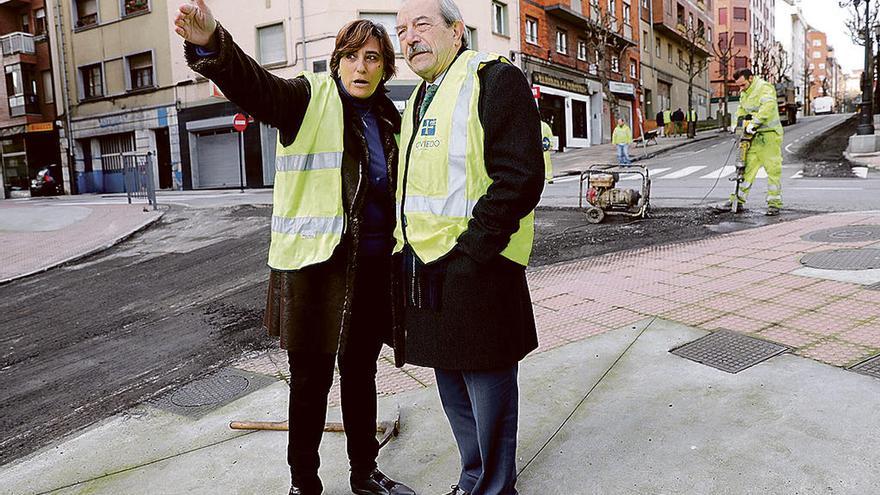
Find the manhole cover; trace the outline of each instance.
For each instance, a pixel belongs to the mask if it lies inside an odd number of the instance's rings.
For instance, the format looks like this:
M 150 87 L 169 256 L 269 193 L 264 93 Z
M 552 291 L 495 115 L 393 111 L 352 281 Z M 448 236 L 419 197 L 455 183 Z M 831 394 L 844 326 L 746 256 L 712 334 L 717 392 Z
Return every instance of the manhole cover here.
M 737 373 L 770 358 L 790 350 L 788 347 L 778 344 L 754 338 L 727 330 L 720 330 L 672 350 L 670 352 L 684 358 L 730 373 Z
M 850 368 L 853 371 L 863 374 L 875 377 L 876 378 L 880 378 L 880 355 L 877 355 Z
M 857 225 L 851 226 L 832 228 L 816 231 L 806 234 L 801 239 L 815 242 L 858 242 L 880 240 L 880 225 Z
M 876 269 L 880 268 L 880 249 L 844 249 L 811 253 L 804 256 L 800 260 L 802 264 L 808 267 L 820 269 L 835 270 L 859 270 Z
M 148 403 L 165 410 L 179 414 L 196 417 L 220 407 L 256 390 L 277 382 L 275 378 L 232 368 L 226 368 L 208 377 L 194 381 L 162 396 L 149 400 Z
M 236 375 L 222 373 L 211 377 L 192 382 L 174 392 L 169 399 L 172 404 L 179 407 L 200 407 L 220 403 L 236 396 L 247 389 L 249 383 L 247 378 Z

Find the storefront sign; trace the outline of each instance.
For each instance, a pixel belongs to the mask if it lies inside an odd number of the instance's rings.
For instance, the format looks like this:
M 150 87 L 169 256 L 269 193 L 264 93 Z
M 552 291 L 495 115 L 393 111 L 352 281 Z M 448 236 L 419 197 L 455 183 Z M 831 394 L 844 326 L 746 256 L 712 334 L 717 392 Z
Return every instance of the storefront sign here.
M 622 83 L 613 81 L 609 81 L 609 87 L 610 91 L 616 93 L 634 95 L 635 91 L 634 85 L 629 83 Z
M 42 123 L 35 123 L 27 124 L 26 129 L 27 132 L 50 132 L 54 130 L 54 124 L 51 122 L 44 122 Z
M 537 84 L 563 90 L 581 94 L 589 94 L 588 87 L 586 84 L 561 78 L 538 72 L 533 72 L 532 76 L 534 84 Z

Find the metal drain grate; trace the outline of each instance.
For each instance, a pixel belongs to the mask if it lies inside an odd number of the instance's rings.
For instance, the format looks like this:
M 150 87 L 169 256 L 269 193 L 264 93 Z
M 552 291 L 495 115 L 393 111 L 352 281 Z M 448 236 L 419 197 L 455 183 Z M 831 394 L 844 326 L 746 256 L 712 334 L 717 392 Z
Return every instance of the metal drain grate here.
M 844 249 L 818 252 L 807 254 L 801 258 L 800 262 L 804 265 L 812 268 L 832 270 L 859 270 L 876 269 L 880 268 L 880 249 Z
M 730 373 L 737 373 L 779 354 L 789 351 L 789 347 L 751 337 L 727 330 L 720 330 L 669 351 L 681 357 Z
M 802 236 L 802 240 L 817 242 L 859 242 L 880 240 L 880 225 L 854 225 L 850 226 L 831 228 L 812 232 Z
M 850 370 L 877 378 L 880 378 L 880 355 L 877 355 L 869 359 L 851 367 Z
M 165 395 L 147 402 L 157 407 L 175 413 L 192 416 L 198 416 L 222 406 L 265 386 L 277 382 L 273 378 L 232 368 L 227 368 L 207 377 L 191 382 Z

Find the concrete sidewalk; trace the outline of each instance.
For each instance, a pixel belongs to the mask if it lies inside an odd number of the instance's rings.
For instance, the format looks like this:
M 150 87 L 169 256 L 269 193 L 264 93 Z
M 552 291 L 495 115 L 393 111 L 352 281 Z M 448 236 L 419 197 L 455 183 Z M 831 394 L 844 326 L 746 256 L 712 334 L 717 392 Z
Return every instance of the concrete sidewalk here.
M 696 241 L 619 253 L 528 271 L 541 345 L 521 366 L 520 492 L 550 494 L 678 493 L 683 494 L 776 493 L 872 493 L 880 480 L 880 459 L 874 444 L 880 425 L 880 380 L 847 369 L 880 353 L 880 259 L 880 212 L 854 212 L 815 216 Z M 246 355 L 234 368 L 247 376 L 276 377 L 268 386 L 249 388 L 233 400 L 194 414 L 173 412 L 156 401 L 143 404 L 0 469 L 0 494 L 120 494 L 284 494 L 289 482 L 285 456 L 285 432 L 245 433 L 228 429 L 229 420 L 283 420 L 286 416 L 286 357 L 282 351 Z M 389 475 L 405 480 L 424 494 L 441 494 L 457 479 L 457 452 L 437 398 L 431 371 L 417 367 L 393 368 L 387 348 L 379 362 L 380 418 L 392 418 L 400 409 L 402 432 L 380 454 L 380 465 Z M 667 351 L 720 328 L 787 345 L 792 351 L 733 375 L 672 355 Z M 327 433 L 322 448 L 322 475 L 329 495 L 348 493 L 344 436 Z M 834 252 L 853 255 L 833 270 L 803 265 L 804 256 Z M 338 417 L 338 379 L 331 396 L 331 418 Z M 862 270 L 855 266 L 858 254 L 869 261 Z
M 554 176 L 563 176 L 573 174 L 585 169 L 594 164 L 617 164 L 616 144 L 607 143 L 584 148 L 567 150 L 563 153 L 555 152 L 550 156 L 553 164 Z M 630 155 L 633 161 L 638 161 L 652 158 L 658 155 L 686 145 L 721 136 L 731 136 L 731 133 L 722 133 L 716 129 L 699 132 L 693 140 L 686 137 L 658 137 L 656 143 L 652 143 L 645 147 L 637 143 L 633 144 L 630 148 Z
M 123 240 L 160 219 L 164 212 L 147 209 L 143 205 L 111 204 L 70 204 L 64 200 L 43 200 L 27 201 L 5 200 L 0 202 L 0 284 L 41 272 L 103 250 Z

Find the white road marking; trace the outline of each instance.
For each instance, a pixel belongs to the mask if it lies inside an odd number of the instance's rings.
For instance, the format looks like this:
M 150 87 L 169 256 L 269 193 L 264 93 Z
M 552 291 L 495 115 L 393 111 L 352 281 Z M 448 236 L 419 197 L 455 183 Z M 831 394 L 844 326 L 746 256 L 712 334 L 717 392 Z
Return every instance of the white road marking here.
M 660 168 L 649 168 L 649 176 L 653 178 L 658 174 L 660 174 L 670 169 L 672 167 L 664 167 Z M 629 174 L 626 176 L 620 178 L 620 181 L 627 180 L 634 180 L 638 179 L 641 180 L 641 176 L 636 174 Z
M 868 168 L 866 167 L 853 167 L 852 170 L 855 175 L 860 178 L 865 179 L 867 178 L 868 172 Z
M 726 177 L 734 172 L 736 168 L 735 166 L 728 165 L 712 172 L 699 178 L 706 179 L 717 179 L 721 178 Z
M 803 178 L 803 170 L 801 170 L 797 172 L 797 173 L 790 177 L 792 179 L 798 179 Z
M 793 143 L 791 143 L 785 147 L 785 151 L 790 154 L 791 153 L 793 153 L 791 149 L 790 150 L 791 146 L 792 146 L 798 142 L 796 141 Z
M 703 169 L 707 166 L 690 166 L 676 171 L 659 178 L 657 179 L 675 179 L 684 177 Z

